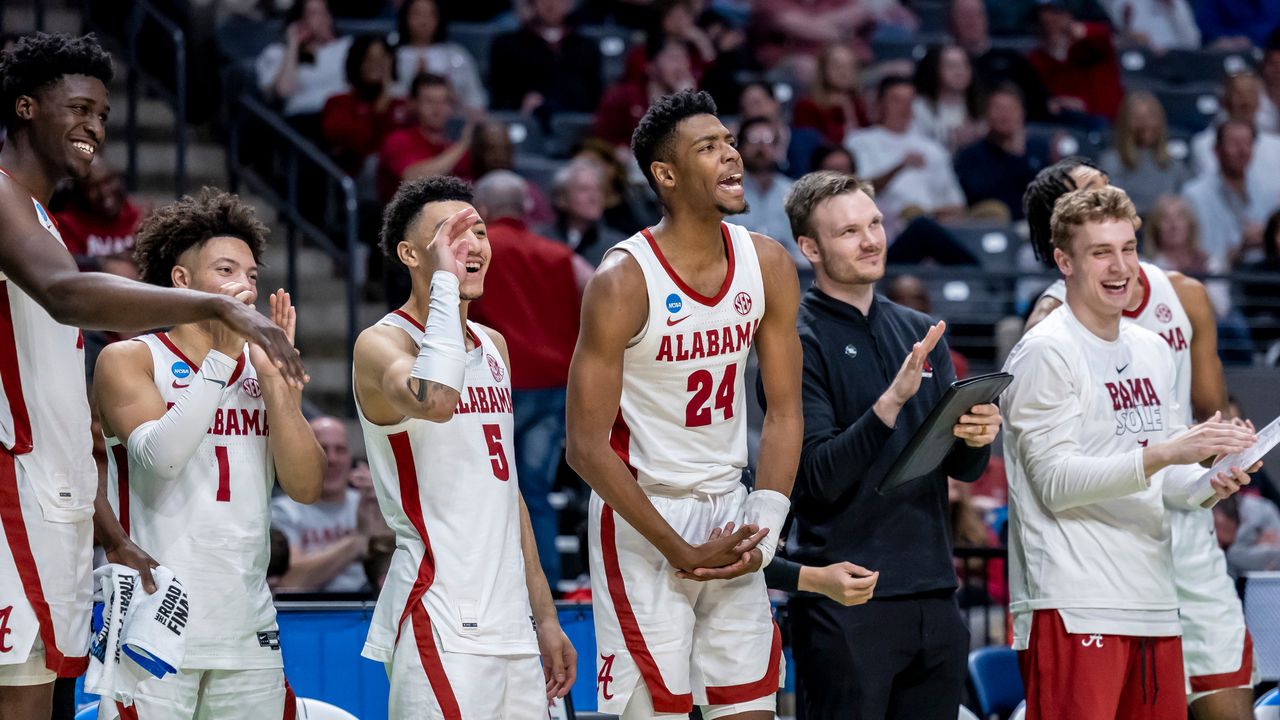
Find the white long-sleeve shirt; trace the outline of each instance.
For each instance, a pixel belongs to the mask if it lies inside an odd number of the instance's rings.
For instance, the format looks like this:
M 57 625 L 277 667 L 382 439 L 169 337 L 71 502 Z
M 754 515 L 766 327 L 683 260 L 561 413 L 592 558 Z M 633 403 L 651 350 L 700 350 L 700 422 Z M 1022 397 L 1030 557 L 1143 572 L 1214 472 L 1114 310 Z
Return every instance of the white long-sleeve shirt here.
M 1190 490 L 1202 471 L 1196 466 L 1172 467 L 1146 478 L 1141 449 L 1182 430 L 1172 355 L 1159 335 L 1130 323 L 1122 323 L 1117 341 L 1105 341 L 1083 327 L 1065 304 L 1026 334 L 1012 352 L 1004 368 L 1016 377 L 1002 398 L 1006 434 L 1004 452 L 1009 481 L 1011 611 L 1014 617 L 1014 649 L 1026 649 L 1034 610 L 1058 609 L 1069 632 L 1146 636 L 1180 635 L 1169 532 L 1164 519 L 1164 504 L 1191 508 Z

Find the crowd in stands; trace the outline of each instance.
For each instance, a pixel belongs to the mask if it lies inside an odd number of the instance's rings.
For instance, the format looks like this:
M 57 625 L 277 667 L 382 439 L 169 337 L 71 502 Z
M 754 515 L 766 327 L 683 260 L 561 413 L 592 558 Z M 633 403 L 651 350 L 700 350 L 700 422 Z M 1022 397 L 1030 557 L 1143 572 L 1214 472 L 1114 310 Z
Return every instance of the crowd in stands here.
M 802 271 L 809 265 L 794 241 L 782 204 L 794 179 L 816 168 L 853 172 L 873 183 L 891 237 L 890 262 L 978 266 L 981 254 L 959 238 L 963 227 L 1006 228 L 1011 239 L 1002 269 L 1045 273 L 1016 240 L 1025 234 L 1022 192 L 1037 171 L 1069 154 L 1087 155 L 1130 195 L 1143 218 L 1143 252 L 1152 263 L 1195 276 L 1280 269 L 1280 5 L 1216 0 L 489 0 L 482 2 L 279 0 L 244 11 L 279 33 L 246 67 L 256 91 L 374 198 L 364 234 L 374 243 L 380 206 L 403 180 L 450 173 L 477 183 L 477 202 L 496 250 L 485 299 L 475 304 L 472 316 L 503 331 L 511 345 L 515 384 L 520 476 L 552 584 L 559 578 L 555 511 L 546 500 L 560 469 L 565 381 L 585 278 L 610 246 L 657 220 L 655 201 L 629 151 L 630 134 L 653 99 L 688 87 L 709 90 L 739 140 L 750 211 L 734 220 L 783 242 Z M 320 419 L 315 425 L 331 461 L 322 501 L 305 512 L 284 499 L 274 509 L 291 562 L 277 585 L 293 590 L 361 590 L 370 583 L 364 564 L 384 529 L 373 524 L 366 470 L 352 464 L 341 423 Z M 104 268 L 125 256 L 142 210 L 125 198 L 117 175 L 102 165 L 66 202 L 58 220 L 79 257 Z M 1239 343 L 1223 359 L 1250 363 L 1280 337 L 1280 310 L 1262 281 L 1208 282 L 1224 339 Z M 1237 570 L 1280 567 L 1280 512 L 1266 500 L 1247 495 L 1218 508 L 1219 533 Z M 968 522 L 1003 506 L 1002 478 L 953 494 L 958 544 L 999 544 L 992 526 Z M 934 285 L 901 277 L 892 291 L 927 313 Z M 375 262 L 368 283 L 381 285 L 381 265 Z

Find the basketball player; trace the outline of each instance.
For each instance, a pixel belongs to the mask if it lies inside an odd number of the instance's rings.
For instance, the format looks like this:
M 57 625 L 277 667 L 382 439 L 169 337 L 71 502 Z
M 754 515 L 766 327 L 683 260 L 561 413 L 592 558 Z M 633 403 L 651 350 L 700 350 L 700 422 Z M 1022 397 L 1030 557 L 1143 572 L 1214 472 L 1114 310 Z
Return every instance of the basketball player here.
M 1214 533 L 1213 519 L 1207 514 L 1170 507 L 1168 515 L 1173 544 L 1174 579 L 1178 589 L 1183 653 L 1188 685 L 1188 701 L 1197 720 L 1249 720 L 1252 716 L 1253 687 L 1258 679 L 1253 657 L 1252 640 L 1245 625 L 1242 606 Z M 1123 318 L 1162 336 L 1175 358 L 1176 398 L 1184 416 L 1175 421 L 1185 425 L 1228 410 L 1226 385 L 1217 351 L 1217 332 L 1214 309 L 1202 283 L 1175 271 L 1165 271 L 1153 264 L 1140 260 L 1137 280 Z M 1109 182 L 1107 176 L 1080 158 L 1069 158 L 1041 171 L 1028 187 L 1024 197 L 1034 250 L 1041 259 L 1054 257 L 1048 222 L 1055 201 L 1074 187 L 1103 187 Z M 1028 321 L 1028 330 L 1065 301 L 1065 283 L 1058 279 L 1043 293 Z
M 1028 718 L 1170 718 L 1184 712 L 1183 667 L 1170 542 L 1164 522 L 1164 504 L 1205 512 L 1190 500 L 1202 459 L 1247 448 L 1256 440 L 1252 432 L 1214 418 L 1183 432 L 1174 361 L 1160 336 L 1121 319 L 1139 274 L 1135 232 L 1140 220 L 1124 192 L 1108 187 L 1070 192 L 1058 200 L 1052 222 L 1053 255 L 1066 278 L 1067 303 L 1026 334 L 1012 352 L 1005 368 L 1015 376 L 1002 404 L 1008 416 L 1005 454 L 1010 480 L 1010 579 L 1014 635 L 1027 690 Z M 1250 480 L 1240 467 L 1212 478 L 1216 498 L 1228 496 Z
M 145 587 L 152 589 L 146 556 L 125 536 L 103 499 L 94 513 L 97 475 L 91 452 L 90 418 L 85 385 L 81 327 L 133 331 L 218 318 L 265 351 L 290 382 L 300 387 L 304 379 L 301 363 L 285 332 L 252 308 L 228 296 L 149 286 L 105 273 L 79 273 L 45 207 L 55 186 L 64 179 L 85 177 L 104 140 L 108 106 L 106 84 L 112 77 L 111 60 L 92 37 L 37 34 L 23 38 L 0 56 L 0 118 L 9 132 L 0 156 L 0 529 L 0 719 L 47 717 L 55 676 L 73 677 L 85 671 L 89 634 L 92 544 L 95 536 L 111 560 L 142 569 Z
M 106 347 L 99 358 L 94 389 L 108 452 L 108 493 L 129 536 L 181 580 L 189 596 L 190 617 L 185 630 L 186 656 L 177 674 L 140 683 L 132 709 L 103 699 L 99 717 L 171 720 L 292 717 L 271 595 L 266 583 L 272 486 L 277 480 L 289 497 L 306 504 L 318 498 L 327 461 L 300 407 L 302 391 L 291 387 L 262 351 L 219 321 L 185 324 Z M 142 278 L 150 284 L 225 293 L 251 306 L 257 297 L 258 266 L 268 231 L 235 195 L 207 189 L 156 210 L 138 230 L 135 254 Z M 269 297 L 271 318 L 292 337 L 297 315 L 282 289 Z
M 390 682 L 389 714 L 392 719 L 533 720 L 547 718 L 549 699 L 566 695 L 575 680 L 576 654 L 561 629 L 550 591 L 540 566 L 528 513 L 520 498 L 512 452 L 513 422 L 509 363 L 505 340 L 496 331 L 466 320 L 468 303 L 481 297 L 491 254 L 483 223 L 473 207 L 470 187 L 454 177 L 435 176 L 403 183 L 384 212 L 382 248 L 408 268 L 413 288 L 408 302 L 359 335 L 355 349 L 354 389 L 379 505 L 398 540 L 363 651 L 365 657 L 387 663 Z
M 705 92 L 684 92 L 662 98 L 651 106 L 632 137 L 632 150 L 664 207 L 662 221 L 612 248 L 585 291 L 582 325 L 569 376 L 567 453 L 570 464 L 592 487 L 589 544 L 596 634 L 599 708 L 626 718 L 682 718 L 698 703 L 705 718 L 773 719 L 779 678 L 780 641 L 771 613 L 761 567 L 771 561 L 790 503 L 788 498 L 798 465 L 802 428 L 800 397 L 801 350 L 795 324 L 799 299 L 797 275 L 788 253 L 774 240 L 723 222 L 725 216 L 745 211 L 741 162 L 734 137 L 715 115 L 715 104 Z M 743 376 L 751 346 L 756 345 L 767 404 L 756 488 L 749 495 L 740 478 L 748 463 Z

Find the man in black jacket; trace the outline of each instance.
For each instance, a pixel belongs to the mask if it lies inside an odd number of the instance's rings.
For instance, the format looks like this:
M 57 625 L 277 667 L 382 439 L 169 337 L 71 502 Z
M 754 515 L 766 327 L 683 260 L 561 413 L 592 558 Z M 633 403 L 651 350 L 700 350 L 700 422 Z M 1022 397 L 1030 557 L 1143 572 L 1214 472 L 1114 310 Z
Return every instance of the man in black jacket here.
M 596 42 L 576 32 L 568 16 L 573 4 L 567 0 L 535 0 L 532 4 L 533 13 L 527 22 L 518 29 L 495 38 L 491 49 L 490 78 L 491 104 L 494 109 L 515 110 L 536 115 L 546 122 L 553 113 L 566 111 L 584 113 L 595 111 L 601 97 L 602 89 L 601 55 Z
M 884 276 L 887 241 L 870 186 L 849 175 L 825 171 L 808 174 L 797 181 L 785 203 L 794 235 L 815 270 L 815 284 L 804 295 L 797 324 L 804 351 L 803 388 L 805 431 L 800 468 L 792 495 L 794 520 L 786 552 L 791 559 L 809 566 L 852 560 L 881 573 L 874 598 L 862 606 L 844 607 L 825 598 L 800 595 L 791 604 L 794 650 L 804 718 L 952 720 L 960 701 L 969 636 L 954 599 L 956 584 L 948 528 L 947 477 L 973 482 L 983 472 L 1001 421 L 995 405 L 974 406 L 953 429 L 954 444 L 940 470 L 880 496 L 877 486 L 901 450 L 955 378 L 946 342 L 940 341 L 946 325 L 875 294 L 873 284 Z

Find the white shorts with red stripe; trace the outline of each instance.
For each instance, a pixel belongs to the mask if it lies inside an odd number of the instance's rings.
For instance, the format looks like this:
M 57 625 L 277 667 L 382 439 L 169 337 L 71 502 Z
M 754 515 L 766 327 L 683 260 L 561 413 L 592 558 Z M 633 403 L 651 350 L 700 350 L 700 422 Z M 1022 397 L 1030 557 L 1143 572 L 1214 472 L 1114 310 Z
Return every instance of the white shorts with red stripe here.
M 181 670 L 175 675 L 161 679 L 149 678 L 138 685 L 133 704 L 127 707 L 114 702 L 100 701 L 98 719 L 106 720 L 295 720 L 297 713 L 296 699 L 284 676 L 283 669 L 227 670 Z
M 549 716 L 545 682 L 540 657 L 536 655 L 500 656 L 445 652 L 421 602 L 417 602 L 405 620 L 391 660 L 387 665 L 390 687 L 388 720 L 547 720 Z
M 32 685 L 52 682 L 56 677 L 75 677 L 85 672 L 90 635 L 93 527 L 90 517 L 74 522 L 46 522 L 30 478 L 10 453 L 0 447 L 0 685 Z
M 597 648 L 597 693 L 600 712 L 622 715 L 635 691 L 648 692 L 654 713 L 689 713 L 695 703 L 707 710 L 774 698 L 783 678 L 781 639 L 773 618 L 763 574 L 756 572 L 726 581 L 701 582 L 676 578 L 676 571 L 658 550 L 593 493 L 591 498 L 589 540 L 592 592 Z M 653 506 L 685 540 L 695 545 L 706 541 L 712 529 L 738 520 L 747 491 L 743 485 L 722 496 L 676 497 L 650 496 Z

